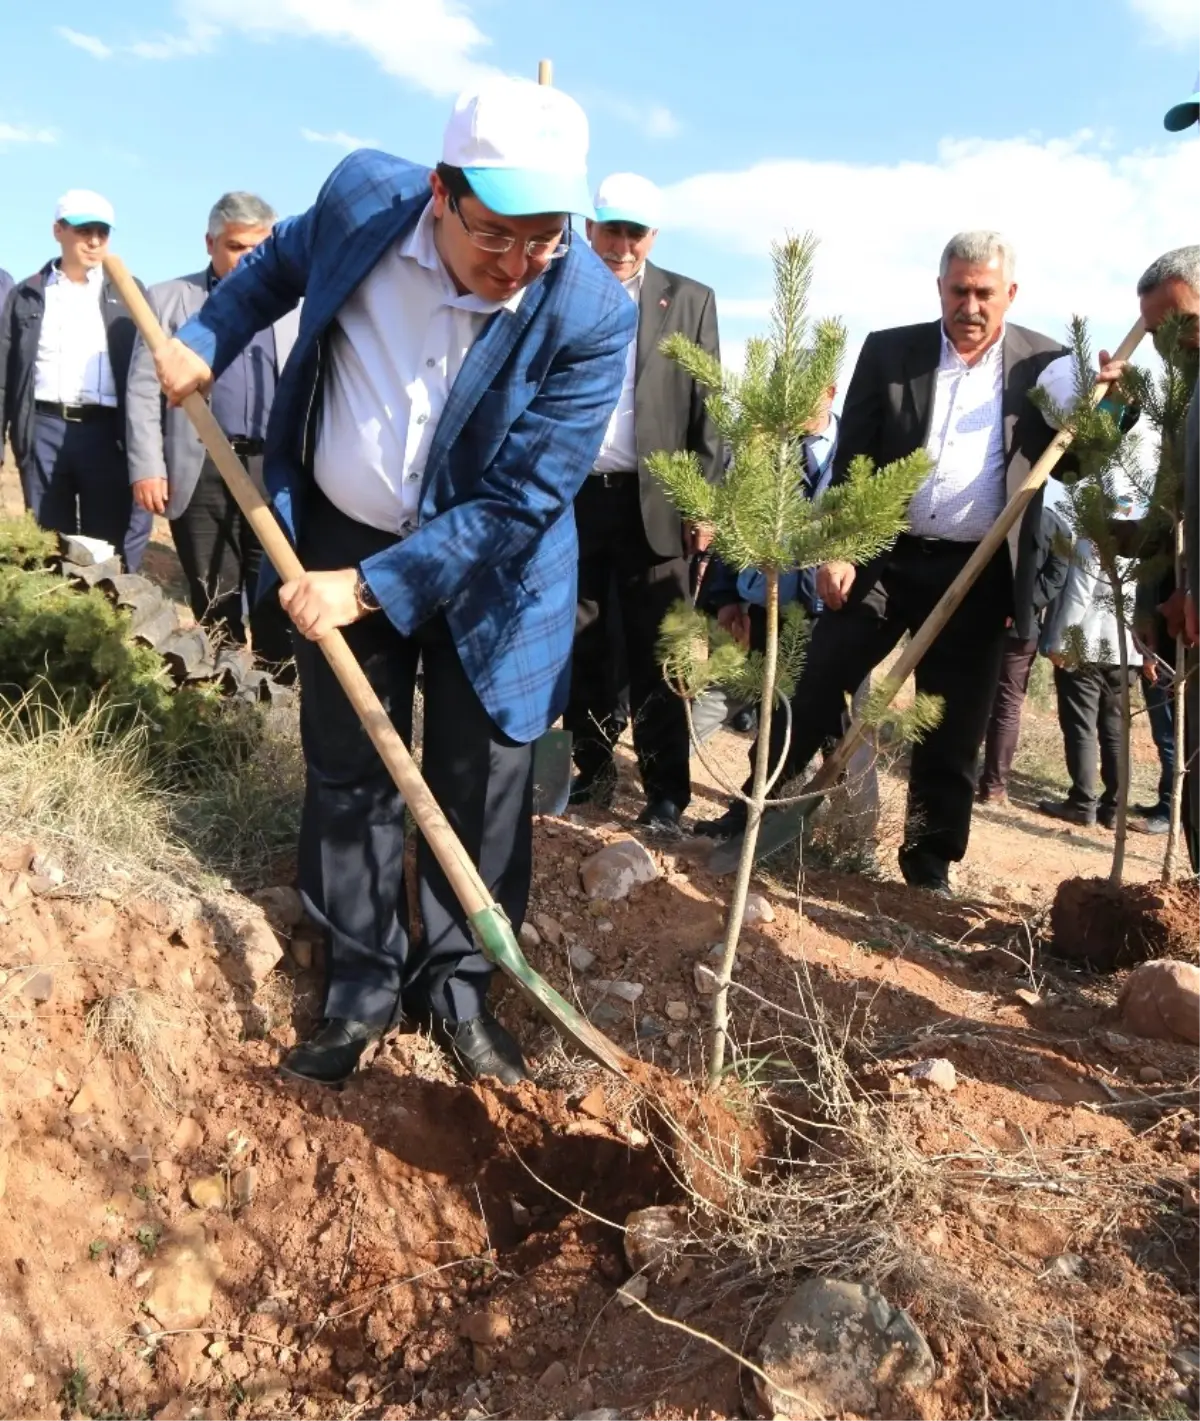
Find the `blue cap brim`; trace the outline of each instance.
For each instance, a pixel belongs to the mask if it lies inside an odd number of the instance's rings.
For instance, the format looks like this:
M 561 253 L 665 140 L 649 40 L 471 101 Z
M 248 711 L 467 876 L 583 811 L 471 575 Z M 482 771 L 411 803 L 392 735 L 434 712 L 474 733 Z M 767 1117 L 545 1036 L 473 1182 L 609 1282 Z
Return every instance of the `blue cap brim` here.
M 573 176 L 536 170 L 483 167 L 467 167 L 463 171 L 476 197 L 489 209 L 501 216 L 526 216 L 563 213 L 591 218 L 594 211 L 585 175 Z
M 1200 120 L 1200 91 L 1189 99 L 1178 104 L 1169 109 L 1164 118 L 1164 126 L 1166 130 L 1174 132 L 1182 131 L 1195 124 Z
M 623 222 L 646 227 L 650 229 L 655 228 L 655 223 L 648 221 L 644 214 L 626 208 L 610 207 L 598 208 L 597 207 L 595 220 L 600 223 Z
M 100 224 L 111 228 L 113 224 L 108 217 L 94 214 L 74 214 L 69 216 L 63 216 L 60 220 L 73 227 L 78 227 L 91 224 Z

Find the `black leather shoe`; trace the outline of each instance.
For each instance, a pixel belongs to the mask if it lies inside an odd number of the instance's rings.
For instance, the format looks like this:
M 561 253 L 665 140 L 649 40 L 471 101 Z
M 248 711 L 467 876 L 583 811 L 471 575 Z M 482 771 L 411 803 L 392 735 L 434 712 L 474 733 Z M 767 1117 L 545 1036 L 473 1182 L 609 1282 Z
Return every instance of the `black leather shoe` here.
M 739 801 L 735 801 L 725 814 L 715 819 L 697 821 L 692 829 L 695 834 L 719 840 L 726 840 L 745 833 L 747 814 L 746 806 Z
M 903 877 L 909 886 L 926 891 L 943 898 L 952 898 L 953 894 L 949 880 L 949 868 L 947 863 L 926 852 L 918 850 L 907 850 L 902 847 L 898 856 L 899 864 Z
M 1136 832 L 1144 833 L 1152 835 L 1164 835 L 1168 833 L 1170 828 L 1170 816 L 1158 812 L 1139 818 L 1130 816 L 1129 827 Z
M 612 805 L 617 785 L 617 776 L 615 768 L 610 766 L 592 774 L 578 773 L 571 781 L 568 804 L 572 806 L 593 805 L 599 808 L 606 809 Z
M 1042 800 L 1036 806 L 1038 812 L 1063 821 L 1084 827 L 1093 827 L 1097 822 L 1097 810 L 1074 803 L 1069 800 L 1060 801 Z
M 681 835 L 680 821 L 682 812 L 673 801 L 666 799 L 651 799 L 635 821 L 640 825 L 658 833 L 677 837 Z
M 758 729 L 758 710 L 754 707 L 747 707 L 737 712 L 730 720 L 729 727 L 732 731 L 742 734 L 755 734 Z
M 1117 818 L 1117 807 L 1113 805 L 1099 805 L 1096 812 L 1096 822 L 1102 827 L 1109 830 L 1115 829 Z
M 381 1036 L 382 1028 L 350 1019 L 332 1018 L 325 1021 L 310 1040 L 294 1047 L 279 1065 L 283 1074 L 326 1085 L 340 1084 L 352 1076 L 366 1047 Z
M 529 1077 L 519 1045 L 507 1030 L 489 1013 L 484 1012 L 471 1020 L 454 1025 L 443 1018 L 435 1017 L 431 1025 L 431 1035 L 447 1054 L 456 1071 L 464 1080 L 471 1081 L 487 1076 L 496 1077 L 504 1086 L 514 1086 Z

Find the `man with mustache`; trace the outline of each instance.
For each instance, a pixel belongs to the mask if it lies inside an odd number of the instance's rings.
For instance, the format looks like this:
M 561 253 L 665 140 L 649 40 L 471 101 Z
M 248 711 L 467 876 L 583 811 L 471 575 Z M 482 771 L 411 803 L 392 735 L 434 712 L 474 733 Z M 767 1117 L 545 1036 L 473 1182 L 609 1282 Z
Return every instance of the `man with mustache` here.
M 1061 343 L 1005 320 L 1017 292 L 1012 245 L 994 231 L 971 231 L 953 236 L 942 253 L 938 282 L 942 316 L 936 321 L 873 332 L 864 343 L 845 400 L 832 482 L 843 482 L 855 457 L 866 455 L 880 468 L 924 446 L 934 468 L 909 505 L 909 529 L 889 550 L 862 567 L 831 561 L 818 570 L 817 590 L 826 608 L 813 630 L 803 671 L 793 695 L 788 774 L 799 774 L 825 739 L 838 735 L 846 697 L 889 655 L 905 632 L 916 632 L 1055 434 L 1027 397 L 1043 367 L 1065 351 Z M 965 855 L 971 819 L 976 759 L 986 729 L 1008 626 L 1022 639 L 1032 638 L 1032 611 L 1042 497 L 1039 493 L 922 660 L 915 673 L 918 689 L 943 699 L 942 721 L 913 749 L 901 870 L 908 884 L 949 896 L 949 865 Z M 708 832 L 740 834 L 745 822 L 745 806 L 737 802 Z M 773 760 L 781 751 L 785 719 L 773 722 Z
M 595 196 L 596 219 L 587 223 L 588 240 L 638 308 L 637 333 L 628 346 L 622 392 L 592 470 L 575 500 L 580 547 L 578 601 L 571 692 L 563 723 L 573 734 L 577 775 L 572 786 L 571 803 L 609 804 L 617 781 L 612 749 L 617 737 L 611 681 L 607 673 L 610 619 L 619 617 L 626 649 L 634 746 L 647 802 L 637 822 L 661 833 L 675 834 L 690 797 L 689 742 L 683 701 L 664 683 L 656 647 L 660 624 L 671 605 L 689 596 L 688 559 L 708 544 L 704 532 L 685 524 L 645 466 L 646 456 L 660 449 L 695 452 L 707 477 L 716 480 L 722 468 L 721 442 L 704 406 L 706 392 L 658 350 L 663 337 L 680 331 L 719 359 L 715 298 L 712 289 L 648 262 L 658 231 L 661 197 L 655 185 L 636 174 L 618 173 L 603 180 Z

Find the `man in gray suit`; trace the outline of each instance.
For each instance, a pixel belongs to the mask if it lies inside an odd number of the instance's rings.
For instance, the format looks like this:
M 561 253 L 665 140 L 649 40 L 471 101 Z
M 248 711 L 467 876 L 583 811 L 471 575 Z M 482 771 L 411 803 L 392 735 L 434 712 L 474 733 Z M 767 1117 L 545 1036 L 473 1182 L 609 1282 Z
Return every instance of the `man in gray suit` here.
M 572 803 L 609 803 L 615 782 L 612 748 L 616 737 L 608 663 L 610 619 L 619 617 L 627 654 L 633 739 L 647 804 L 637 822 L 673 834 L 690 798 L 689 743 L 683 702 L 663 681 L 656 646 L 660 625 L 671 605 L 689 596 L 688 558 L 706 545 L 703 531 L 687 526 L 645 467 L 646 456 L 658 450 L 695 452 L 707 477 L 716 480 L 722 469 L 721 440 L 705 409 L 706 392 L 658 350 L 663 337 L 680 331 L 719 359 L 715 296 L 711 289 L 647 261 L 657 235 L 661 197 L 652 183 L 628 172 L 607 177 L 595 195 L 596 221 L 587 223 L 588 240 L 638 306 L 638 332 L 628 351 L 625 384 L 592 473 L 576 498 L 575 514 L 580 546 L 578 601 L 571 692 L 563 723 L 573 734 L 577 775 L 572 788 Z
M 254 651 L 261 660 L 278 666 L 292 655 L 287 620 L 273 595 L 254 605 L 261 548 L 182 408 L 166 406 L 155 370 L 153 356 L 139 337 L 133 354 L 126 395 L 129 472 L 135 502 L 146 511 L 168 516 L 196 618 L 220 637 L 245 643 L 244 600 L 250 606 L 250 628 Z M 293 312 L 256 337 L 214 384 L 209 396 L 213 413 L 254 479 L 261 484 L 265 432 L 276 381 L 295 340 L 299 313 Z M 236 267 L 241 258 L 269 236 L 277 215 L 261 198 L 241 191 L 223 195 L 210 212 L 206 242 L 210 263 L 205 270 L 150 287 L 147 300 L 170 336 L 204 305 L 216 285 Z

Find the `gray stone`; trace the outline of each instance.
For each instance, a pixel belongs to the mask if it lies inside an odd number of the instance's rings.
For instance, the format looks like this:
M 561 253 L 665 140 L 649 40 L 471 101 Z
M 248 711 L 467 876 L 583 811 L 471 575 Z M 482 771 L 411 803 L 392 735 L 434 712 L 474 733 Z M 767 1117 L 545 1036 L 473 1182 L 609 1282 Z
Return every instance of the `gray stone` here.
M 644 984 L 617 980 L 602 980 L 594 982 L 595 988 L 602 994 L 630 1004 L 635 1003 L 642 995 L 644 991 Z
M 1200 1374 L 1200 1348 L 1194 1346 L 1181 1348 L 1173 1352 L 1170 1357 L 1171 1365 L 1183 1380 L 1188 1381 Z
M 1054 1256 L 1046 1260 L 1044 1266 L 1044 1276 L 1065 1281 L 1078 1281 L 1086 1276 L 1087 1267 L 1085 1259 L 1080 1255 L 1068 1252 Z
M 253 895 L 253 901 L 262 907 L 269 921 L 274 927 L 287 932 L 299 925 L 304 917 L 304 906 L 300 894 L 295 888 L 288 886 L 272 886 L 261 890 Z
M 648 1295 L 649 1281 L 645 1274 L 639 1273 L 628 1279 L 616 1292 L 616 1300 L 620 1306 L 627 1309 L 634 1306 L 635 1302 L 644 1301 Z
M 562 1361 L 556 1360 L 549 1364 L 539 1378 L 537 1385 L 539 1391 L 545 1392 L 558 1390 L 566 1386 L 569 1380 L 569 1375 L 566 1367 Z
M 587 972 L 595 962 L 595 954 L 580 944 L 573 944 L 568 950 L 568 959 L 573 970 L 580 972 Z
M 541 937 L 535 925 L 531 922 L 523 922 L 518 934 L 520 946 L 527 951 L 539 946 L 541 942 Z
M 774 922 L 776 914 L 772 906 L 766 897 L 760 893 L 751 891 L 747 895 L 743 921 L 748 924 L 759 922 Z
M 717 988 L 717 975 L 713 968 L 704 963 L 695 963 L 694 968 L 694 983 L 696 991 L 703 995 L 711 995 L 715 993 Z
M 55 858 L 47 854 L 38 853 L 33 856 L 30 866 L 30 870 L 35 876 L 49 880 L 52 886 L 60 886 L 64 883 L 66 875 L 64 870 Z
M 685 1239 L 685 1229 L 678 1211 L 668 1206 L 649 1206 L 630 1213 L 625 1220 L 624 1249 L 626 1260 L 634 1275 L 646 1273 L 656 1278 L 670 1272 Z
M 916 1063 L 907 1069 L 906 1073 L 910 1079 L 919 1085 L 949 1093 L 953 1092 L 957 1083 L 956 1072 L 952 1062 L 944 1058 L 930 1058 Z
M 636 885 L 652 881 L 659 876 L 659 871 L 653 858 L 643 845 L 633 839 L 624 839 L 609 844 L 585 860 L 580 867 L 580 874 L 584 889 L 589 898 L 601 898 L 611 902 L 626 898 Z
M 90 567 L 106 562 L 115 556 L 116 550 L 113 545 L 99 538 L 81 535 L 68 535 L 63 537 L 63 555 L 65 560 L 81 567 Z
M 254 916 L 241 926 L 234 951 L 240 960 L 254 988 L 261 986 L 283 957 L 283 948 L 276 933 L 264 916 Z
M 814 1278 L 801 1285 L 776 1315 L 763 1341 L 761 1351 L 763 1371 L 771 1378 L 769 1385 L 756 1378 L 760 1398 L 774 1416 L 792 1421 L 808 1421 L 813 1416 L 834 1416 L 849 1412 L 868 1416 L 884 1406 L 881 1390 L 891 1391 L 898 1387 L 928 1388 L 936 1378 L 936 1363 L 925 1339 L 903 1310 L 895 1309 L 876 1288 L 843 1280 Z M 798 1402 L 788 1391 L 804 1398 Z
M 690 1011 L 686 1001 L 678 1000 L 671 1000 L 666 1003 L 665 1011 L 667 1018 L 673 1022 L 685 1022 L 689 1019 Z
M 637 1037 L 645 1040 L 659 1038 L 665 1034 L 665 1026 L 654 1017 L 648 1014 L 639 1019 L 637 1030 Z

